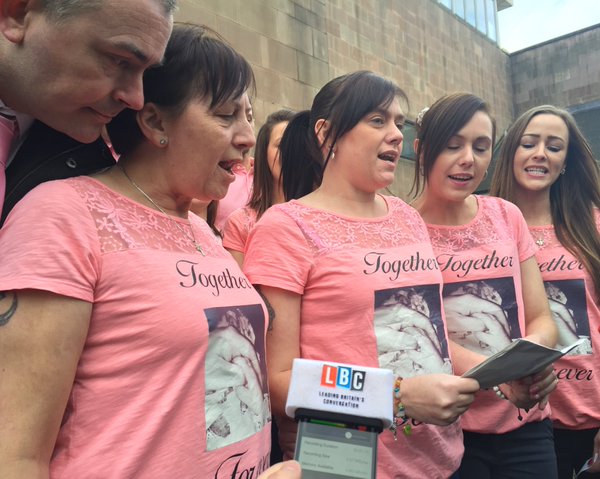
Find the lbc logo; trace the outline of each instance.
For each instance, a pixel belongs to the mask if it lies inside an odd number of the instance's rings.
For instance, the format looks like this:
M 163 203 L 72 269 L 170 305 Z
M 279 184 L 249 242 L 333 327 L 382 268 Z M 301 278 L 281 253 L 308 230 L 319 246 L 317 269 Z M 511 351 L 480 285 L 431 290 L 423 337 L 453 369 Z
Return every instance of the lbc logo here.
M 336 388 L 337 387 L 357 391 L 361 391 L 363 390 L 366 373 L 365 371 L 355 370 L 349 367 L 324 365 L 322 371 L 321 386 Z

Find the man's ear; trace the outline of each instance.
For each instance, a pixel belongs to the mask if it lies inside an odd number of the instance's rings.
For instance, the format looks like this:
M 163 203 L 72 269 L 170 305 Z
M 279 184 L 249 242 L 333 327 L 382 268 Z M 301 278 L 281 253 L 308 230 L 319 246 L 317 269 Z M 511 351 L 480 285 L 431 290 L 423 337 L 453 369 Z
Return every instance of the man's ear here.
M 20 44 L 23 40 L 32 15 L 38 15 L 42 13 L 37 8 L 34 12 L 35 0 L 0 0 L 0 32 L 10 43 Z
M 165 114 L 155 103 L 146 103 L 140 111 L 138 111 L 136 116 L 138 125 L 145 138 L 155 146 L 160 148 L 166 146 L 168 143 L 168 132 L 166 128 Z

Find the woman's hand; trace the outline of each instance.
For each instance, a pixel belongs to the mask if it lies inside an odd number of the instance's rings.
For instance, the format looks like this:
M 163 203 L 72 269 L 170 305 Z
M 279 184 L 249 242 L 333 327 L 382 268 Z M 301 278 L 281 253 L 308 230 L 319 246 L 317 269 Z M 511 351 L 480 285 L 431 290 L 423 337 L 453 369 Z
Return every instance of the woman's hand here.
M 600 429 L 594 439 L 594 446 L 593 459 L 594 461 L 590 467 L 590 468 L 586 471 L 590 473 L 595 472 L 600 472 Z
M 511 381 L 502 386 L 502 391 L 515 406 L 528 409 L 538 404 L 538 408 L 542 410 L 546 407 L 551 392 L 555 390 L 558 384 L 558 380 L 554 373 L 553 365 L 549 365 L 545 370 L 530 376 Z
M 479 384 L 476 380 L 445 374 L 430 374 L 403 379 L 401 385 L 401 396 L 400 401 L 404 405 L 407 417 L 427 423 L 444 426 L 453 423 L 462 414 L 466 411 L 475 398 L 475 394 L 479 389 Z
M 301 479 L 301 468 L 299 463 L 295 461 L 284 461 L 286 462 L 279 463 L 272 466 L 261 474 L 259 475 L 257 479 Z

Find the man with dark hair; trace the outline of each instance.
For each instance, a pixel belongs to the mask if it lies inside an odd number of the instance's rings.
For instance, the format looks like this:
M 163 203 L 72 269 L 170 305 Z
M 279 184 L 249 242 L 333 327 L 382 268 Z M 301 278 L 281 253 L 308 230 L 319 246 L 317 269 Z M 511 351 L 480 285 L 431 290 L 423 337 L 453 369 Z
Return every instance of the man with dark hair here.
M 160 62 L 172 27 L 172 14 L 177 0 L 0 0 L 0 212 L 6 195 L 8 210 L 30 189 L 43 181 L 86 173 L 108 165 L 114 161 L 102 141 L 98 139 L 104 126 L 124 108 L 140 109 L 143 104 L 142 77 L 144 70 Z

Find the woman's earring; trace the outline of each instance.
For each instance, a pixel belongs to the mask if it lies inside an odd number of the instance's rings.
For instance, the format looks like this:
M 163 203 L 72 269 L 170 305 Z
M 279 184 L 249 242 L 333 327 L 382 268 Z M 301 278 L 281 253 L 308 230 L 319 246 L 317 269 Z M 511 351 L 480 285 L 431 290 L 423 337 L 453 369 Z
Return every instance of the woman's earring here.
M 169 141 L 165 138 L 161 138 L 159 141 L 160 145 L 164 145 L 163 146 L 167 144 L 168 142 Z
M 488 169 L 486 169 L 483 177 L 484 179 L 487 178 L 488 174 Z
M 566 169 L 567 168 L 563 167 L 560 173 L 562 175 L 566 174 L 565 173 Z

